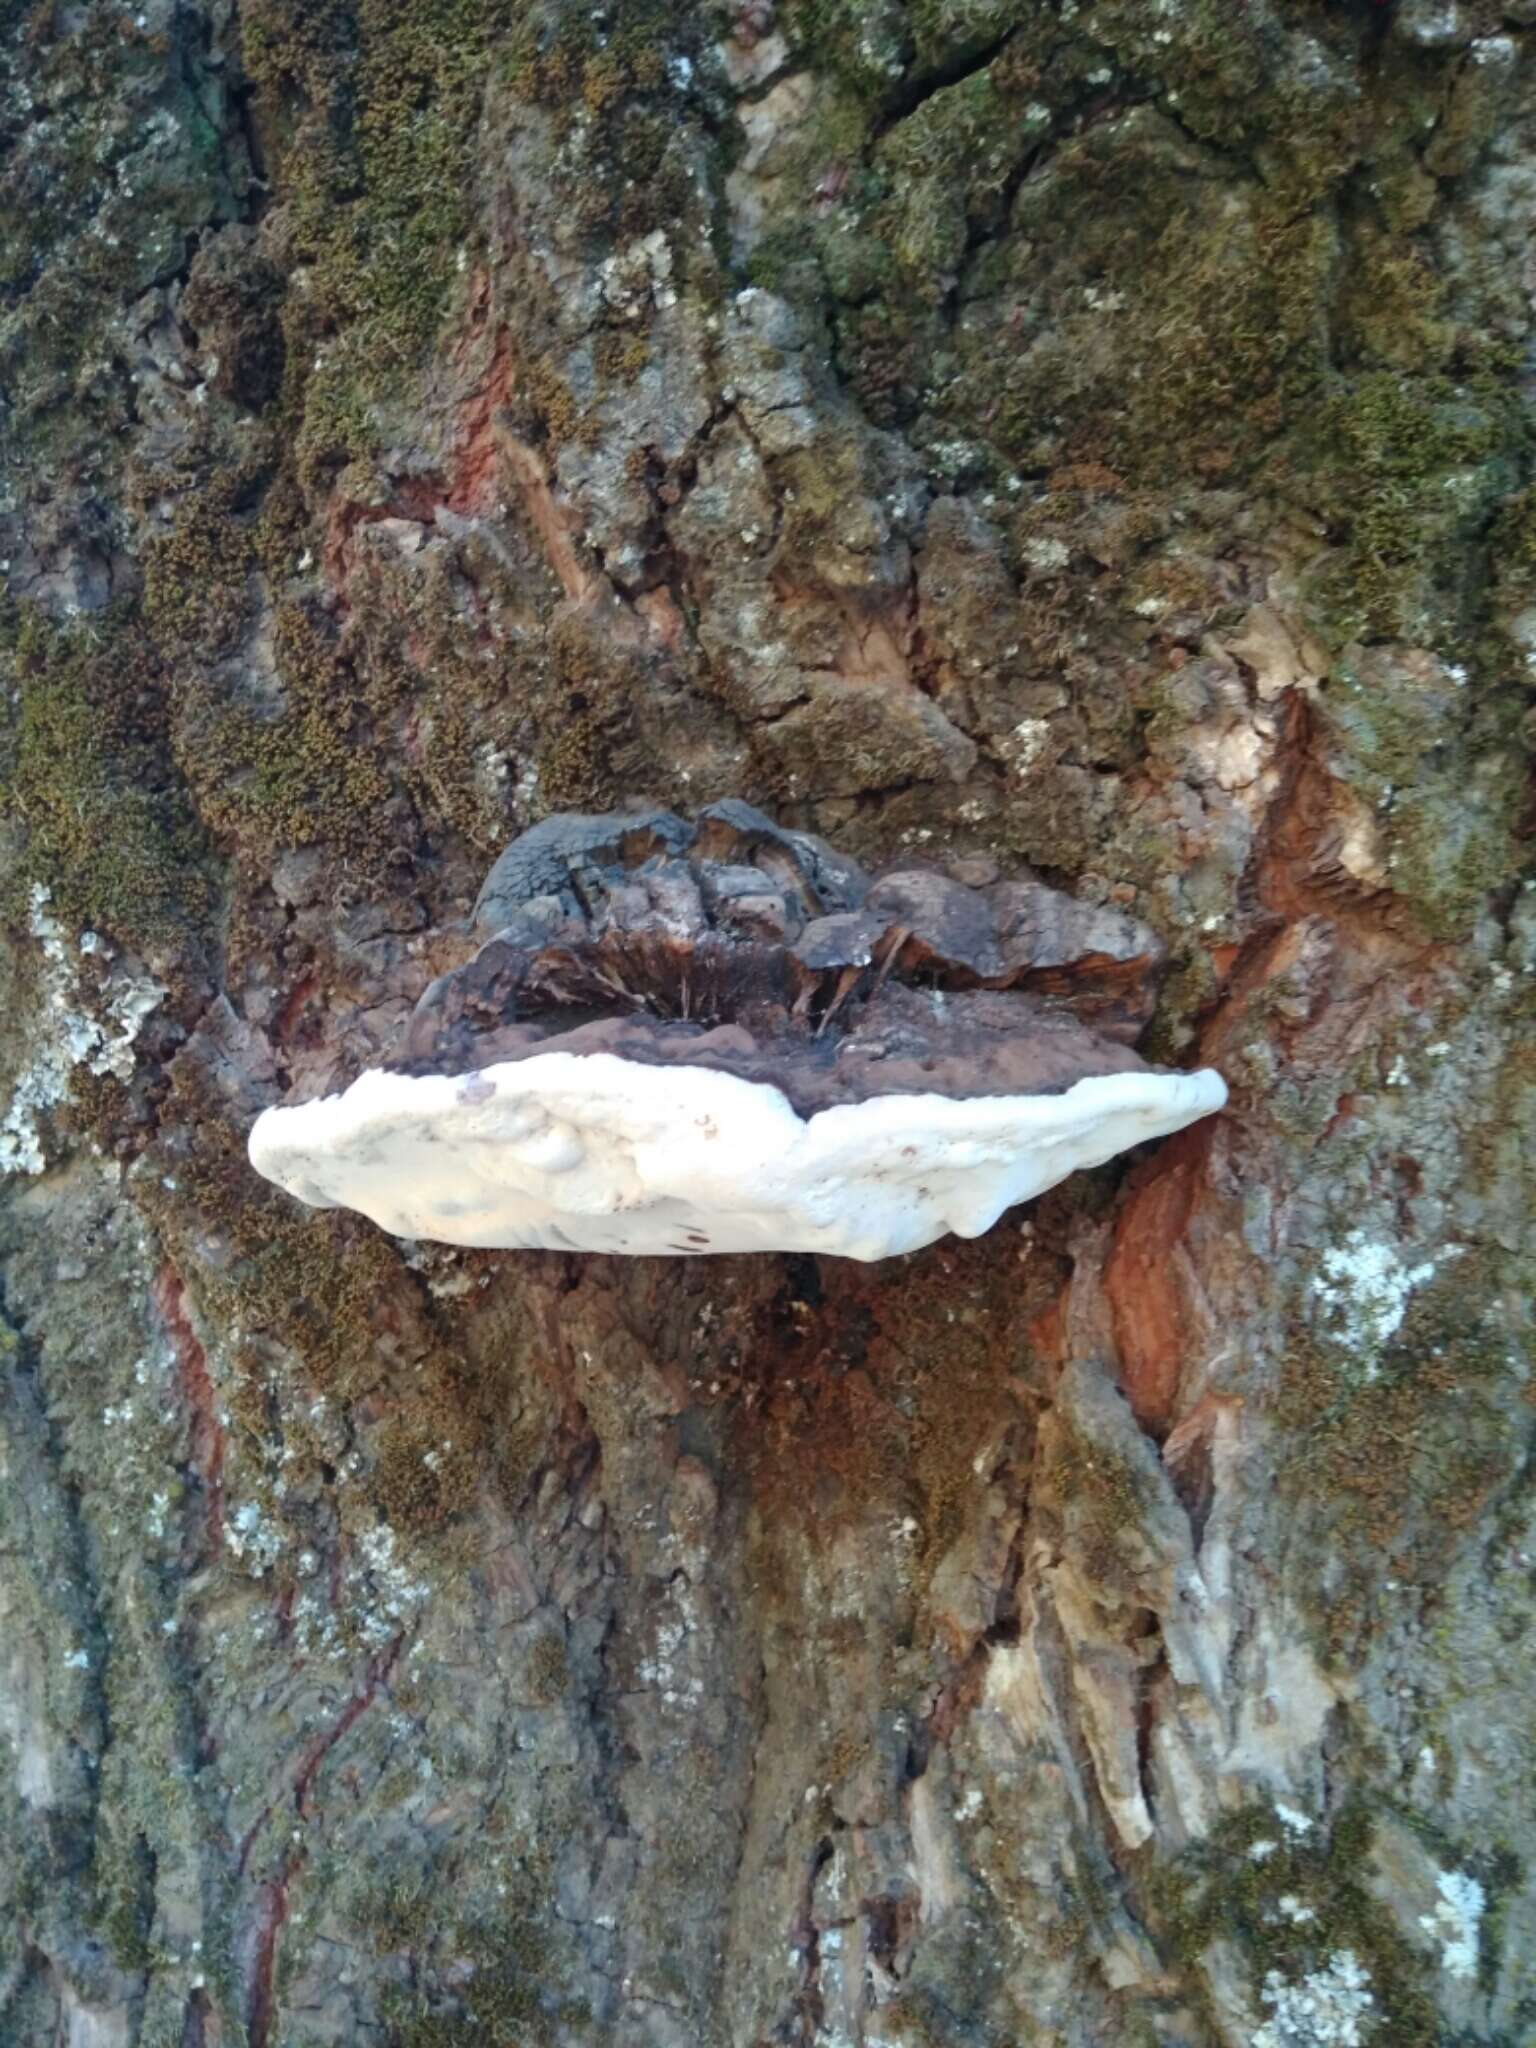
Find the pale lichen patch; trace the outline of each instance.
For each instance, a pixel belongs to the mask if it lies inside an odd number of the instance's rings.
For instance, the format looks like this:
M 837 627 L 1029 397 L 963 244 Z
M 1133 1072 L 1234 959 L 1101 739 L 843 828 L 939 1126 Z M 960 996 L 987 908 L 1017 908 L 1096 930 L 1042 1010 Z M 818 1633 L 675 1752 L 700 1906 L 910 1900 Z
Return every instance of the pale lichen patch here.
M 1463 1981 L 1476 1978 L 1479 1956 L 1479 1931 L 1486 1902 L 1484 1887 L 1466 1872 L 1446 1869 L 1437 1873 L 1438 1897 L 1432 1913 L 1420 1916 L 1419 1926 L 1441 1945 L 1441 1968 L 1450 1976 Z
M 67 1097 L 72 1072 L 81 1067 L 96 1076 L 130 1080 L 135 1066 L 134 1046 L 143 1022 L 161 1003 L 166 989 L 147 976 L 114 971 L 105 983 L 97 1015 L 81 1006 L 77 973 L 69 954 L 64 927 L 49 909 L 50 893 L 44 884 L 32 885 L 28 926 L 41 947 L 43 966 L 39 984 L 44 1031 L 42 1044 L 14 1083 L 10 1103 L 0 1124 L 0 1172 L 38 1174 L 46 1167 L 41 1118 Z M 82 954 L 102 952 L 102 940 L 88 931 L 79 942 Z
M 1402 1325 L 1415 1290 L 1433 1278 L 1437 1266 L 1428 1259 L 1409 1266 L 1390 1245 L 1374 1239 L 1364 1229 L 1356 1229 L 1322 1254 L 1321 1271 L 1310 1283 L 1313 1295 L 1331 1315 L 1341 1340 L 1363 1359 L 1367 1378 L 1374 1376 L 1379 1356 Z
M 1271 2015 L 1252 2037 L 1252 2048 L 1360 2048 L 1376 2015 L 1369 1975 L 1352 1951 L 1343 1948 L 1332 1955 L 1324 1968 L 1290 1981 L 1273 1969 L 1267 1974 L 1261 1996 Z

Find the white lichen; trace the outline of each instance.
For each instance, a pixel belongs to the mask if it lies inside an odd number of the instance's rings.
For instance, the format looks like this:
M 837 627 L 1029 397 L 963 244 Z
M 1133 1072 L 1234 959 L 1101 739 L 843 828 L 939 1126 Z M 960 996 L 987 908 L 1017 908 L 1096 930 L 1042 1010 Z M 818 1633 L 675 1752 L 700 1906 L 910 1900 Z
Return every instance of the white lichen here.
M 415 1578 L 399 1555 L 394 1532 L 385 1524 L 361 1532 L 356 1545 L 370 1584 L 372 1602 L 359 1602 L 356 1610 L 361 1631 L 372 1647 L 382 1647 L 419 1614 L 432 1590 L 426 1582 Z
M 1042 718 L 1026 718 L 1017 724 L 1000 744 L 1000 749 L 1014 773 L 1025 775 L 1037 764 L 1047 747 L 1051 729 L 1049 720 Z
M 605 304 L 625 319 L 636 320 L 648 306 L 664 311 L 677 303 L 677 290 L 672 282 L 674 262 L 672 250 L 664 232 L 658 229 L 634 241 L 602 263 L 599 270 L 599 289 Z
M 1420 1928 L 1441 1944 L 1441 1967 L 1449 1976 L 1461 1980 L 1471 1980 L 1476 1976 L 1479 1953 L 1479 1931 L 1486 1903 L 1483 1885 L 1465 1872 L 1453 1870 L 1437 1872 L 1438 1897 L 1433 1913 L 1420 1916 Z
M 1437 1267 L 1429 1260 L 1409 1266 L 1390 1245 L 1373 1239 L 1364 1229 L 1352 1230 L 1340 1244 L 1325 1249 L 1321 1260 L 1322 1272 L 1311 1280 L 1312 1295 L 1331 1313 L 1341 1340 L 1363 1360 L 1367 1377 L 1373 1377 L 1380 1354 L 1401 1327 L 1414 1291 L 1432 1278 Z
M 97 1013 L 81 1007 L 77 971 L 69 951 L 65 928 L 49 910 L 50 893 L 43 884 L 32 885 L 28 926 L 40 945 L 43 963 L 39 983 L 42 1017 L 41 1045 L 16 1080 L 0 1129 L 0 1173 L 40 1174 L 46 1167 L 42 1126 L 44 1117 L 67 1097 L 72 1073 L 81 1066 L 93 1074 L 128 1081 L 135 1067 L 134 1045 L 142 1025 L 164 997 L 165 989 L 148 977 L 121 972 L 110 973 L 100 993 Z M 104 943 L 91 932 L 81 939 L 81 953 L 102 953 Z
M 1375 2004 L 1368 1974 L 1351 1950 L 1336 1950 L 1325 1967 L 1298 1980 L 1286 1980 L 1275 1970 L 1268 1972 L 1260 1997 L 1271 2010 L 1270 2016 L 1252 2036 L 1251 2048 L 1359 2048 L 1373 2019 Z
M 1314 1908 L 1307 1905 L 1294 1894 L 1287 1893 L 1280 1896 L 1276 1902 L 1276 1910 L 1280 1917 L 1294 1924 L 1303 1924 L 1314 1921 L 1317 1916 Z
M 265 1516 L 257 1502 L 244 1502 L 233 1510 L 224 1523 L 225 1548 L 257 1578 L 265 1577 L 279 1556 L 283 1544 L 280 1527 Z

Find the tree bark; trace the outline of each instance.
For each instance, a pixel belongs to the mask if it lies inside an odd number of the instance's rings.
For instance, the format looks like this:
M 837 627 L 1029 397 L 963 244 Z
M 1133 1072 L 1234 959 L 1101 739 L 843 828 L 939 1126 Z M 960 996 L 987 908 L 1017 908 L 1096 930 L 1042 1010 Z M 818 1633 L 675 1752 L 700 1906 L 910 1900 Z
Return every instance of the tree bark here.
M 1058 2044 L 1407 2048 L 1536 2040 L 1529 1192 L 1536 897 L 1520 872 L 1536 618 L 1531 372 L 1536 115 L 1530 0 L 682 0 L 85 0 L 4 6 L 0 288 L 5 816 L 0 1597 L 0 2042 L 92 2048 Z M 261 1106 L 350 1078 L 389 1043 L 501 845 L 551 811 L 745 797 L 863 859 L 1045 880 L 1154 924 L 1171 953 L 1148 1055 L 1223 1071 L 1228 1112 L 1015 1211 L 985 1237 L 870 1266 L 800 1257 L 653 1260 L 448 1250 L 298 1207 L 251 1172 L 243 1146 Z

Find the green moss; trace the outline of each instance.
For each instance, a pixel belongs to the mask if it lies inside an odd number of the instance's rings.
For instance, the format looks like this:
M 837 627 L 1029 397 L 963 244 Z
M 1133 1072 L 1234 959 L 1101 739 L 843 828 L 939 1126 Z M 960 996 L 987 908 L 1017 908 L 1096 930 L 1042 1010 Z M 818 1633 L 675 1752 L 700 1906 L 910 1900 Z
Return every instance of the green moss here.
M 13 713 L 0 762 L 0 805 L 26 832 L 20 866 L 13 876 L 11 915 L 19 913 L 14 883 L 39 883 L 49 890 L 54 911 L 68 924 L 107 931 L 125 944 L 150 945 L 182 938 L 204 918 L 212 899 L 201 834 L 169 765 L 167 684 L 162 665 L 132 612 L 120 610 L 70 628 L 55 627 L 35 610 L 10 608 L 0 620 L 0 667 L 8 677 Z
M 1141 1881 L 1149 1900 L 1148 1923 L 1152 1933 L 1190 1967 L 1198 1969 L 1205 1951 L 1217 1940 L 1237 1944 L 1251 1966 L 1255 2009 L 1263 2009 L 1258 1993 L 1271 1969 L 1290 1982 L 1321 1969 L 1341 1950 L 1350 1950 L 1369 1973 L 1376 2021 L 1371 2037 L 1382 2048 L 1435 2048 L 1440 2036 L 1426 1965 L 1402 1936 L 1393 1918 L 1369 1890 L 1370 1854 L 1376 1824 L 1364 1804 L 1356 1800 L 1325 1825 L 1299 1835 L 1263 1806 L 1251 1806 L 1221 1822 L 1209 1839 L 1160 1867 L 1148 1856 Z M 1312 1917 L 1299 1921 L 1278 1903 L 1290 1899 Z
M 474 1497 L 479 1476 L 473 1445 L 454 1438 L 435 1433 L 433 1417 L 414 1415 L 383 1425 L 374 1440 L 370 1490 L 391 1526 L 406 1533 L 424 1530 L 463 1510 Z M 472 1440 L 480 1433 L 471 1428 Z
M 389 776 L 367 740 L 364 709 L 349 667 L 338 655 L 328 629 L 314 613 L 290 604 L 277 611 L 273 640 L 286 703 L 277 711 L 228 697 L 214 678 L 202 671 L 184 672 L 178 683 L 175 755 L 205 821 L 213 831 L 238 842 L 244 854 L 269 857 L 283 848 L 322 842 L 365 863 L 387 853 L 388 839 L 379 829 L 379 812 L 392 791 Z
M 254 531 L 256 553 L 270 585 L 279 589 L 296 568 L 304 551 L 308 520 L 307 510 L 296 467 L 288 464 L 273 480 L 263 496 Z
M 878 106 L 894 96 L 913 56 L 912 26 L 905 7 L 892 0 L 797 0 L 786 10 L 787 26 L 794 42 L 817 70 L 833 75 L 856 97 Z
M 131 1973 L 146 1969 L 154 1956 L 149 1939 L 154 1914 L 155 1858 L 143 1833 L 136 1833 L 122 1845 L 108 1823 L 97 1835 L 95 1878 L 98 1894 L 103 1900 L 98 1925 L 120 1968 Z
M 323 493 L 347 464 L 366 457 L 374 443 L 373 414 L 368 394 L 371 382 L 353 363 L 348 353 L 340 352 L 332 356 L 305 360 L 289 382 L 289 413 L 298 416 L 292 442 L 292 473 L 302 488 Z M 290 357 L 294 346 L 306 346 L 302 338 L 290 339 Z
M 1147 474 L 1151 449 L 1141 432 L 1159 433 L 1166 447 L 1209 477 L 1221 476 L 1277 427 L 1310 392 L 1317 374 L 1317 301 L 1331 251 L 1323 223 L 1274 209 L 1256 209 L 1227 240 L 1204 231 L 1191 238 L 1187 221 L 1175 220 L 1164 232 L 1151 258 L 1160 285 L 1141 323 L 1146 342 L 1137 364 L 1146 393 L 1133 432 L 1122 443 L 1128 474 Z
M 244 1148 L 194 1072 L 176 1069 L 167 1103 L 183 1141 L 161 1175 L 145 1175 L 141 1194 L 154 1219 L 174 1238 L 190 1216 L 219 1232 L 231 1255 L 227 1265 L 204 1276 L 204 1310 L 246 1331 L 267 1334 L 300 1356 L 319 1391 L 348 1400 L 376 1387 L 386 1365 L 379 1346 L 379 1312 L 400 1287 L 400 1255 L 392 1241 L 353 1218 L 330 1214 L 306 1216 L 250 1172 Z M 172 1202 L 162 1182 L 173 1179 L 177 1198 Z
M 553 2039 L 560 2024 L 577 2025 L 586 2017 L 585 2005 L 565 1995 L 566 1964 L 546 1916 L 547 1858 L 537 1850 L 514 1862 L 498 1849 L 492 1868 L 498 1898 L 494 1917 L 465 1904 L 472 1874 L 460 1868 L 430 1867 L 403 1877 L 393 1873 L 379 1880 L 372 1871 L 354 1887 L 344 1917 L 376 1955 L 408 1955 L 412 1961 L 410 1986 L 392 1985 L 385 1989 L 378 2014 L 391 2048 L 531 2048 Z M 488 1838 L 497 1836 L 499 1816 L 493 1812 L 485 1827 Z
M 1529 486 L 1509 496 L 1500 508 L 1490 535 L 1492 563 L 1502 589 L 1517 603 L 1536 595 L 1536 486 Z
M 837 323 L 839 361 L 865 412 L 877 426 L 894 427 L 914 414 L 921 398 L 908 329 L 884 297 L 877 297 L 869 304 L 847 314 Z
M 1445 282 L 1433 268 L 1423 250 L 1401 236 L 1364 228 L 1356 236 L 1338 312 L 1344 345 L 1364 362 L 1413 373 L 1442 369 L 1458 339 L 1454 325 L 1445 315 Z
M 1472 1861 L 1483 1884 L 1487 1903 L 1479 1924 L 1478 1985 L 1484 1996 L 1491 1998 L 1496 1991 L 1506 1942 L 1506 1930 L 1510 1907 L 1519 1900 L 1525 1883 L 1525 1867 L 1520 1857 L 1506 1843 L 1500 1842 Z
M 1219 980 L 1209 950 L 1198 946 L 1175 957 L 1159 994 L 1158 1005 L 1142 1047 L 1145 1058 L 1155 1063 L 1161 1061 L 1175 1062 L 1188 1047 L 1194 1020 L 1219 995 Z
M 669 234 L 674 258 L 673 283 L 708 282 L 718 270 L 717 223 L 709 218 L 697 181 L 701 131 L 678 114 L 697 88 L 689 83 L 702 60 L 708 31 L 700 17 L 659 0 L 627 0 L 623 8 L 600 14 L 553 0 L 533 0 L 522 8 L 497 60 L 500 78 L 514 98 L 544 108 L 559 136 L 560 152 L 554 174 L 562 213 L 571 228 L 614 250 L 658 228 Z M 728 154 L 730 143 L 712 138 L 710 147 Z
M 525 7 L 500 59 L 501 74 L 521 98 L 545 106 L 565 121 L 573 120 L 578 105 L 590 120 L 600 122 L 628 96 L 654 93 L 665 83 L 667 47 L 685 48 L 690 40 L 688 25 L 660 0 L 634 0 L 618 18 L 592 16 L 587 10 L 547 5 Z
M 1449 688 L 1434 668 L 1384 668 L 1344 656 L 1332 666 L 1320 710 L 1331 737 L 1347 757 L 1351 778 L 1369 800 L 1380 801 L 1401 786 L 1411 786 L 1432 762 L 1435 755 L 1454 741 L 1456 708 Z
M 1455 618 L 1459 593 L 1445 581 L 1451 565 L 1465 563 L 1466 543 L 1500 491 L 1514 482 L 1506 451 L 1516 445 L 1506 394 L 1493 390 L 1479 399 L 1441 379 L 1411 379 L 1391 370 L 1366 372 L 1330 395 L 1319 415 L 1311 487 L 1342 533 L 1342 543 L 1312 587 L 1334 637 L 1423 637 L 1435 618 Z
M 302 1520 L 307 1491 L 332 1484 L 321 1469 L 333 1461 L 334 1444 L 307 1420 L 317 1394 L 349 1418 L 363 1463 L 347 1504 L 363 1523 L 380 1516 L 415 1552 L 414 1568 L 464 1569 L 453 1536 L 483 1485 L 495 1486 L 510 1503 L 519 1503 L 546 1450 L 559 1406 L 542 1388 L 526 1322 L 515 1314 L 499 1316 L 478 1296 L 474 1321 L 455 1331 L 440 1331 L 427 1290 L 403 1264 L 397 1244 L 359 1218 L 338 1213 L 306 1215 L 250 1172 L 243 1143 L 194 1071 L 176 1067 L 163 1125 L 178 1135 L 147 1163 L 137 1194 L 177 1263 L 198 1272 L 198 1308 L 214 1325 L 241 1333 L 221 1395 L 235 1428 L 254 1450 L 269 1448 L 279 1427 L 288 1458 L 281 1490 L 253 1477 L 253 1490 L 279 1523 L 300 1515 L 299 1541 L 313 1540 Z M 194 1247 L 211 1230 L 227 1254 L 218 1266 L 197 1262 Z
M 312 486 L 371 445 L 372 405 L 418 365 L 441 324 L 471 239 L 472 141 L 493 53 L 519 11 L 511 0 L 259 0 L 241 11 L 242 54 L 267 131 L 276 143 L 276 172 L 292 228 L 294 261 L 306 268 L 305 290 L 290 294 L 284 310 L 285 409 L 297 432 L 299 471 Z
M 550 358 L 537 356 L 526 365 L 524 379 L 529 397 L 539 416 L 544 432 L 556 445 L 580 437 L 583 424 L 582 410 L 571 389 Z
M 541 802 L 550 810 L 603 810 L 611 799 L 611 781 L 604 721 L 596 712 L 578 712 L 542 749 L 537 762 Z
M 376 1887 L 367 1887 L 350 1899 L 345 1913 L 346 1921 L 368 1939 L 376 1953 L 421 1952 L 429 1948 L 435 1940 L 451 1932 L 459 1906 L 454 1893 L 425 1879 L 392 1879 Z
M 1330 745 L 1330 770 L 1353 787 L 1380 819 L 1391 885 L 1435 937 L 1464 936 L 1490 892 L 1514 876 L 1520 860 L 1519 831 L 1524 800 L 1525 748 L 1519 728 L 1521 707 L 1516 692 L 1487 685 L 1492 659 L 1483 649 L 1454 671 L 1426 656 L 1410 653 L 1384 659 L 1371 649 L 1356 649 L 1338 660 L 1316 704 Z
M 1453 940 L 1467 937 L 1492 893 L 1517 877 L 1524 860 L 1521 831 L 1526 794 L 1526 769 L 1519 750 L 1512 745 L 1508 752 L 1475 760 L 1446 776 L 1444 784 L 1411 790 L 1395 804 L 1388 834 L 1392 887 L 1412 905 L 1432 937 Z
M 571 1677 L 568 1656 L 563 1638 L 551 1633 L 539 1636 L 528 1658 L 527 1677 L 532 1696 L 539 1704 L 551 1705 L 561 1698 L 570 1686 Z
M 285 470 L 269 491 L 270 462 L 253 461 L 218 470 L 180 505 L 173 528 L 146 549 L 144 617 L 171 676 L 173 755 L 206 825 L 249 855 L 268 858 L 283 848 L 324 840 L 354 860 L 380 857 L 384 848 L 376 817 L 392 786 L 368 740 L 365 705 L 348 664 L 341 659 L 328 621 L 296 604 L 280 604 L 272 618 L 271 641 L 279 687 L 263 694 L 218 661 L 240 651 L 256 621 L 260 566 L 279 581 L 291 567 L 303 521 L 297 481 Z
M 1336 252 L 1328 220 L 1257 192 L 1218 205 L 1186 144 L 1148 112 L 1063 142 L 1040 178 L 1026 180 L 1014 203 L 1015 232 L 985 248 L 968 273 L 964 296 L 979 308 L 994 303 L 1007 322 L 1011 345 L 999 350 L 994 319 L 966 323 L 953 336 L 952 371 L 934 393 L 936 410 L 953 426 L 985 438 L 1004 463 L 1033 470 L 1071 464 L 1106 464 L 1133 487 L 1212 482 L 1262 463 L 1281 432 L 1311 408 L 1328 366 L 1323 314 Z
M 264 469 L 255 465 L 222 470 L 178 508 L 173 530 L 151 542 L 144 552 L 143 620 L 167 657 L 182 653 L 206 658 L 233 650 L 248 624 L 253 609 L 246 581 L 256 562 L 255 537 L 248 514 L 264 478 Z
M 1330 7 L 1301 9 L 1305 24 L 1288 33 L 1287 15 L 1294 19 L 1298 9 L 1234 12 L 1216 0 L 1189 0 L 1167 15 L 1155 14 L 1137 0 L 1107 0 L 1093 14 L 1093 36 L 1109 46 L 1128 71 L 1161 81 L 1184 129 L 1227 150 L 1257 157 L 1266 183 L 1293 208 L 1308 206 L 1349 171 L 1359 155 L 1358 22 Z M 1405 81 L 1396 76 L 1392 84 L 1402 94 Z
M 1071 1530 L 1074 1562 L 1084 1577 L 1109 1591 L 1124 1582 L 1128 1565 L 1140 1555 L 1144 1544 L 1139 1534 L 1150 1506 L 1154 1503 L 1147 1476 L 1110 1446 L 1091 1439 L 1059 1414 L 1054 1421 L 1055 1454 L 1052 1465 L 1053 1486 Z
M 611 329 L 598 334 L 594 349 L 595 365 L 600 379 L 612 384 L 628 384 L 644 369 L 649 358 L 649 344 L 643 335 Z
M 972 238 L 996 226 L 1015 169 L 1050 130 L 1052 117 L 1047 106 L 1032 100 L 1024 103 L 998 86 L 990 72 L 982 71 L 932 93 L 880 141 L 875 159 L 877 189 L 891 195 L 876 211 L 877 239 L 891 249 L 903 294 L 938 304 L 948 296 Z
M 1347 1658 L 1379 1601 L 1382 1553 L 1386 1551 L 1398 1582 L 1433 1591 L 1455 1554 L 1445 1535 L 1477 1523 L 1516 1462 L 1506 1388 L 1520 1368 L 1520 1345 L 1498 1321 L 1499 1284 L 1491 1254 L 1474 1252 L 1446 1267 L 1444 1275 L 1418 1292 L 1398 1336 L 1364 1377 L 1353 1343 L 1322 1338 L 1293 1342 L 1274 1401 L 1277 1422 L 1291 1448 L 1278 1476 L 1283 1491 L 1305 1507 L 1306 1524 L 1325 1554 L 1318 1606 L 1328 1653 Z M 1490 1305 L 1469 1313 L 1468 1302 Z
M 372 735 L 435 840 L 453 834 L 482 854 L 494 854 L 512 833 L 509 763 L 526 758 L 529 740 L 541 723 L 547 669 L 540 630 L 554 604 L 555 579 L 515 583 L 499 560 L 473 556 L 471 542 L 403 567 L 369 552 L 353 574 L 354 615 L 347 642 L 349 661 Z M 505 641 L 489 647 L 476 623 L 463 615 L 453 598 L 467 576 L 491 610 L 515 622 Z
M 434 1969 L 424 1972 L 411 1992 L 389 1992 L 381 2008 L 389 2048 L 537 2048 L 556 2039 L 562 2027 L 578 2026 L 587 2016 L 586 2004 L 564 1995 L 565 1969 L 555 1944 L 542 1921 L 531 1883 L 512 1886 L 505 1919 L 457 1925 L 443 1945 L 446 1955 L 471 1957 L 474 1971 L 466 1983 L 459 1976 L 450 1990 Z
M 998 846 L 1031 866 L 1073 879 L 1095 868 L 1102 850 L 1106 820 L 1102 815 L 1102 793 L 1093 780 L 1080 771 L 1043 765 L 1029 776 L 1026 793 L 1007 807 L 995 828 Z M 1140 883 L 1147 879 L 1142 873 L 1124 869 L 1128 878 Z M 1164 861 L 1174 858 L 1163 850 Z

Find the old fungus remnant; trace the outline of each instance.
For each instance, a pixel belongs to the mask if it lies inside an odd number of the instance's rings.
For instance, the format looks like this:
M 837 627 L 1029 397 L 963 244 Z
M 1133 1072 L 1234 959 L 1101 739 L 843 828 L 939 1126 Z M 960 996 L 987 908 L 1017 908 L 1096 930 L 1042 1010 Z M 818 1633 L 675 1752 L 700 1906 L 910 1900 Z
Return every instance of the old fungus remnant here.
M 512 843 L 488 875 L 471 920 L 479 950 L 426 990 L 391 1058 L 337 1095 L 263 1112 L 249 1139 L 257 1170 L 311 1205 L 354 1207 L 394 1234 L 469 1245 L 659 1254 L 797 1250 L 873 1260 L 989 1228 L 1006 1208 L 1133 1145 L 1172 1132 L 1223 1106 L 1226 1088 L 1217 1074 L 1153 1071 L 1131 1048 L 1150 1011 L 1161 948 L 1129 917 L 1083 905 L 1033 879 L 973 886 L 921 868 L 870 878 L 826 843 L 733 801 L 709 806 L 692 825 L 669 812 L 551 817 Z

